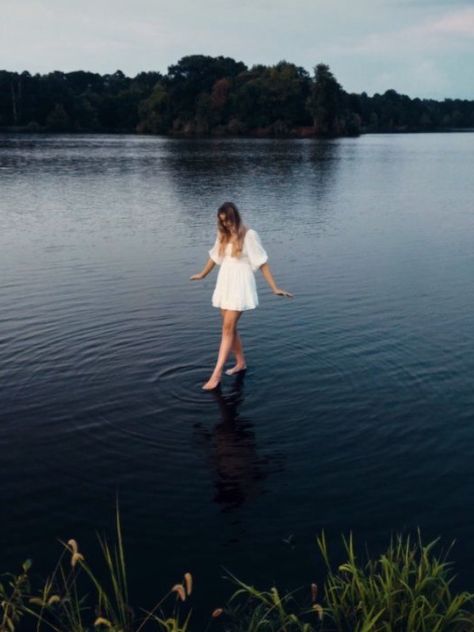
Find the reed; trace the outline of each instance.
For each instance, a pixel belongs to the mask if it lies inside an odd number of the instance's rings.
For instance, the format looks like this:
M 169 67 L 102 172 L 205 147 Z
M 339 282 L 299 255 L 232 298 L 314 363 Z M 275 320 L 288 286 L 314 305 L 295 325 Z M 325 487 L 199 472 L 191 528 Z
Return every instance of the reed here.
M 75 539 L 62 542 L 63 551 L 52 573 L 36 593 L 31 593 L 27 574 L 29 562 L 22 575 L 15 578 L 16 590 L 0 603 L 0 614 L 6 624 L 0 624 L 0 632 L 15 632 L 22 615 L 30 616 L 30 625 L 27 630 L 32 630 L 31 621 L 35 622 L 34 632 L 144 632 L 148 630 L 158 630 L 166 632 L 188 632 L 192 611 L 186 603 L 187 612 L 183 615 L 177 602 L 187 602 L 192 591 L 193 581 L 191 573 L 184 573 L 183 582 L 174 585 L 150 610 L 142 609 L 138 613 L 130 606 L 125 554 L 119 508 L 117 501 L 115 520 L 115 539 L 111 542 L 97 533 L 103 569 L 92 569 Z
M 14 632 L 21 619 L 25 613 L 25 601 L 30 589 L 30 581 L 28 573 L 31 567 L 31 560 L 26 560 L 22 566 L 22 571 L 17 575 L 10 573 L 5 573 L 2 577 L 2 582 L 0 582 L 0 632 Z
M 283 594 L 273 585 L 268 591 L 259 590 L 253 586 L 245 583 L 227 571 L 228 578 L 240 587 L 232 595 L 225 610 L 229 624 L 226 629 L 236 632 L 312 632 L 317 629 L 322 617 L 322 607 L 318 603 L 306 608 L 296 596 L 305 589 L 301 587 Z
M 361 562 L 356 555 L 352 534 L 347 538 L 343 538 L 346 561 L 335 569 L 330 561 L 328 547 L 324 532 L 316 539 L 327 569 L 324 588 L 325 613 L 329 623 L 323 629 L 340 632 L 461 632 L 474 631 L 474 619 L 470 608 L 474 595 L 467 592 L 452 594 L 451 587 L 454 577 L 451 563 L 446 559 L 451 547 L 444 553 L 438 551 L 439 539 L 424 545 L 419 530 L 415 539 L 399 535 L 392 538 L 386 551 L 374 560 L 368 558 Z
M 331 562 L 327 540 L 324 532 L 316 539 L 325 567 L 325 577 L 320 589 L 315 582 L 292 591 L 281 591 L 275 586 L 261 591 L 227 571 L 227 577 L 237 586 L 226 604 L 210 612 L 205 632 L 211 627 L 229 632 L 474 632 L 473 594 L 466 592 L 455 593 L 452 589 L 453 580 L 452 563 L 447 560 L 451 547 L 444 553 L 439 551 L 439 539 L 424 545 L 419 530 L 416 537 L 398 536 L 392 538 L 386 551 L 376 558 L 359 559 L 352 535 L 343 539 L 344 561 L 336 566 Z M 33 592 L 29 575 L 31 562 L 27 559 L 18 575 L 6 574 L 0 584 L 0 632 L 127 632 L 202 632 L 202 627 L 191 627 L 193 582 L 192 573 L 186 572 L 152 608 L 135 610 L 130 604 L 121 521 L 117 502 L 115 520 L 115 537 L 112 542 L 97 534 L 103 564 L 101 570 L 92 569 L 75 539 L 62 543 L 63 550 L 51 575 Z

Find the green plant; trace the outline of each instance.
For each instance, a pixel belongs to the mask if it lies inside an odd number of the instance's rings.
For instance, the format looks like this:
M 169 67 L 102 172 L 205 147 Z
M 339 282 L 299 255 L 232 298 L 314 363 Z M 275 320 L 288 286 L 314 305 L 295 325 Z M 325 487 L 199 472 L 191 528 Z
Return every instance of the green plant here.
M 66 543 L 62 542 L 63 552 L 53 572 L 36 595 L 32 596 L 22 610 L 36 619 L 36 632 L 88 632 L 94 631 L 123 632 L 143 632 L 148 623 L 155 630 L 162 630 L 166 632 L 187 632 L 192 611 L 183 619 L 178 606 L 178 601 L 186 601 L 191 593 L 192 587 L 192 577 L 190 573 L 185 573 L 183 583 L 175 584 L 161 600 L 149 611 L 142 609 L 144 616 L 138 617 L 130 605 L 121 522 L 117 503 L 116 514 L 116 535 L 115 542 L 110 543 L 107 539 L 97 534 L 105 570 L 100 574 L 89 565 L 75 539 L 71 539 Z M 174 598 L 174 605 L 172 615 L 166 614 L 169 609 L 164 603 Z
M 456 594 L 451 593 L 451 585 L 454 578 L 446 553 L 442 555 L 435 554 L 439 539 L 424 545 L 419 531 L 415 542 L 409 537 L 397 536 L 391 539 L 388 549 L 377 559 L 360 563 L 356 556 L 352 534 L 343 540 L 347 561 L 334 570 L 330 562 L 327 543 L 324 532 L 316 539 L 327 568 L 324 595 L 325 607 L 330 625 L 324 629 L 342 632 L 453 632 L 474 630 L 472 615 L 465 607 L 472 602 L 474 595 L 467 592 Z
M 295 594 L 303 589 L 301 587 L 291 592 L 282 595 L 274 585 L 267 591 L 261 591 L 250 585 L 246 584 L 227 571 L 229 578 L 240 587 L 231 596 L 226 612 L 232 622 L 232 630 L 236 632 L 255 632 L 259 631 L 278 632 L 312 632 L 322 619 L 323 609 L 321 605 L 316 603 L 316 594 L 317 590 L 315 585 L 311 585 L 312 606 L 304 608 L 295 598 Z
M 0 632 L 14 632 L 16 627 L 24 613 L 25 600 L 30 590 L 30 583 L 28 573 L 31 566 L 31 560 L 26 560 L 22 565 L 22 571 L 18 576 L 11 573 L 6 573 L 2 576 L 3 580 L 0 584 Z
M 474 632 L 473 593 L 452 591 L 452 564 L 446 560 L 451 547 L 443 554 L 437 553 L 439 539 L 424 545 L 419 531 L 415 540 L 408 536 L 397 536 L 392 538 L 386 551 L 375 559 L 358 560 L 352 535 L 343 539 L 346 561 L 334 568 L 331 562 L 326 538 L 323 532 L 316 540 L 327 570 L 322 596 L 313 582 L 304 598 L 296 597 L 303 587 L 290 592 L 279 591 L 275 586 L 263 591 L 243 582 L 227 570 L 228 576 L 237 586 L 226 606 L 213 611 L 206 629 L 217 619 L 222 617 L 225 632 Z M 29 572 L 32 563 L 27 559 L 19 575 L 5 574 L 0 586 L 0 632 L 14 632 L 21 629 L 23 623 L 35 623 L 35 632 L 145 632 L 151 630 L 166 632 L 191 632 L 192 610 L 189 606 L 194 582 L 190 573 L 185 573 L 182 582 L 175 584 L 150 610 L 140 609 L 140 615 L 130 606 L 122 529 L 117 502 L 115 521 L 116 535 L 113 543 L 98 535 L 103 568 L 98 571 L 90 565 L 73 538 L 67 541 L 53 571 L 39 589 L 32 593 Z

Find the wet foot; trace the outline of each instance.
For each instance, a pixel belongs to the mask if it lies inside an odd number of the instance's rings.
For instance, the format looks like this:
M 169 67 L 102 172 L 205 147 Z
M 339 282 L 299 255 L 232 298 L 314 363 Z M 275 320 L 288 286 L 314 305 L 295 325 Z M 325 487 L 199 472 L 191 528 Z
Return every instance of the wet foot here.
M 237 364 L 233 367 L 225 371 L 226 375 L 230 375 L 230 376 L 240 372 L 245 371 L 247 367 L 246 366 L 245 364 Z
M 202 387 L 203 390 L 213 390 L 217 388 L 219 386 L 220 382 L 220 378 L 218 377 L 211 376 L 211 377 Z

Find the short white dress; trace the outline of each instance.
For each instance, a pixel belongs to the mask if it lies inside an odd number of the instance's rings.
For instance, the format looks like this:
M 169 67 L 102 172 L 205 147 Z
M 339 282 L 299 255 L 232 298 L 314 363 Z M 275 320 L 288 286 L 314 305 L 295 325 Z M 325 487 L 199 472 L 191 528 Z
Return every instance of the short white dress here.
M 244 238 L 243 249 L 239 258 L 231 256 L 232 244 L 226 244 L 224 256 L 219 256 L 219 233 L 213 247 L 209 252 L 210 258 L 220 266 L 214 291 L 212 297 L 212 305 L 217 308 L 243 311 L 256 308 L 259 303 L 254 272 L 269 259 L 256 230 L 248 229 Z

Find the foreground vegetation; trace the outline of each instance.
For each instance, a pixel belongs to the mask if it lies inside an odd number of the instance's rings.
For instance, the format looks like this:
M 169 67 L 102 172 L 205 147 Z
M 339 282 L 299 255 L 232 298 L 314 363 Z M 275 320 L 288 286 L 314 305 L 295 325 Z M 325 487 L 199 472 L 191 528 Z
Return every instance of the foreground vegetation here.
M 326 567 L 326 575 L 321 591 L 316 583 L 282 595 L 275 586 L 263 592 L 228 573 L 237 588 L 226 605 L 213 609 L 206 626 L 194 626 L 192 615 L 193 576 L 187 571 L 182 581 L 172 586 L 169 592 L 150 609 L 135 609 L 130 603 L 120 517 L 116 512 L 116 536 L 112 543 L 98 536 L 104 565 L 100 572 L 90 566 L 74 540 L 62 543 L 63 552 L 52 573 L 40 586 L 33 586 L 30 577 L 31 562 L 26 560 L 19 575 L 5 574 L 0 585 L 0 632 L 40 631 L 47 632 L 139 632 L 149 630 L 168 632 L 201 632 L 209 628 L 235 632 L 474 632 L 473 594 L 451 592 L 453 574 L 445 554 L 438 554 L 439 541 L 423 544 L 420 534 L 413 540 L 408 536 L 394 538 L 384 553 L 374 560 L 361 561 L 357 558 L 352 537 L 343 540 L 346 561 L 334 568 L 331 562 L 324 533 L 316 540 Z
M 362 132 L 392 132 L 449 130 L 455 128 L 474 128 L 474 101 L 455 99 L 436 100 L 412 98 L 392 90 L 370 97 L 366 94 L 346 93 L 326 64 L 315 65 L 313 77 L 305 69 L 284 60 L 273 66 L 255 65 L 249 68 L 242 62 L 223 56 L 188 55 L 169 67 L 167 73 L 141 72 L 133 78 L 127 77 L 120 71 L 104 75 L 81 71 L 65 73 L 57 71 L 42 75 L 0 71 L 0 129 L 37 132 L 117 132 L 161 134 L 184 136 L 263 136 L 296 137 L 309 136 L 328 137 L 357 135 Z

